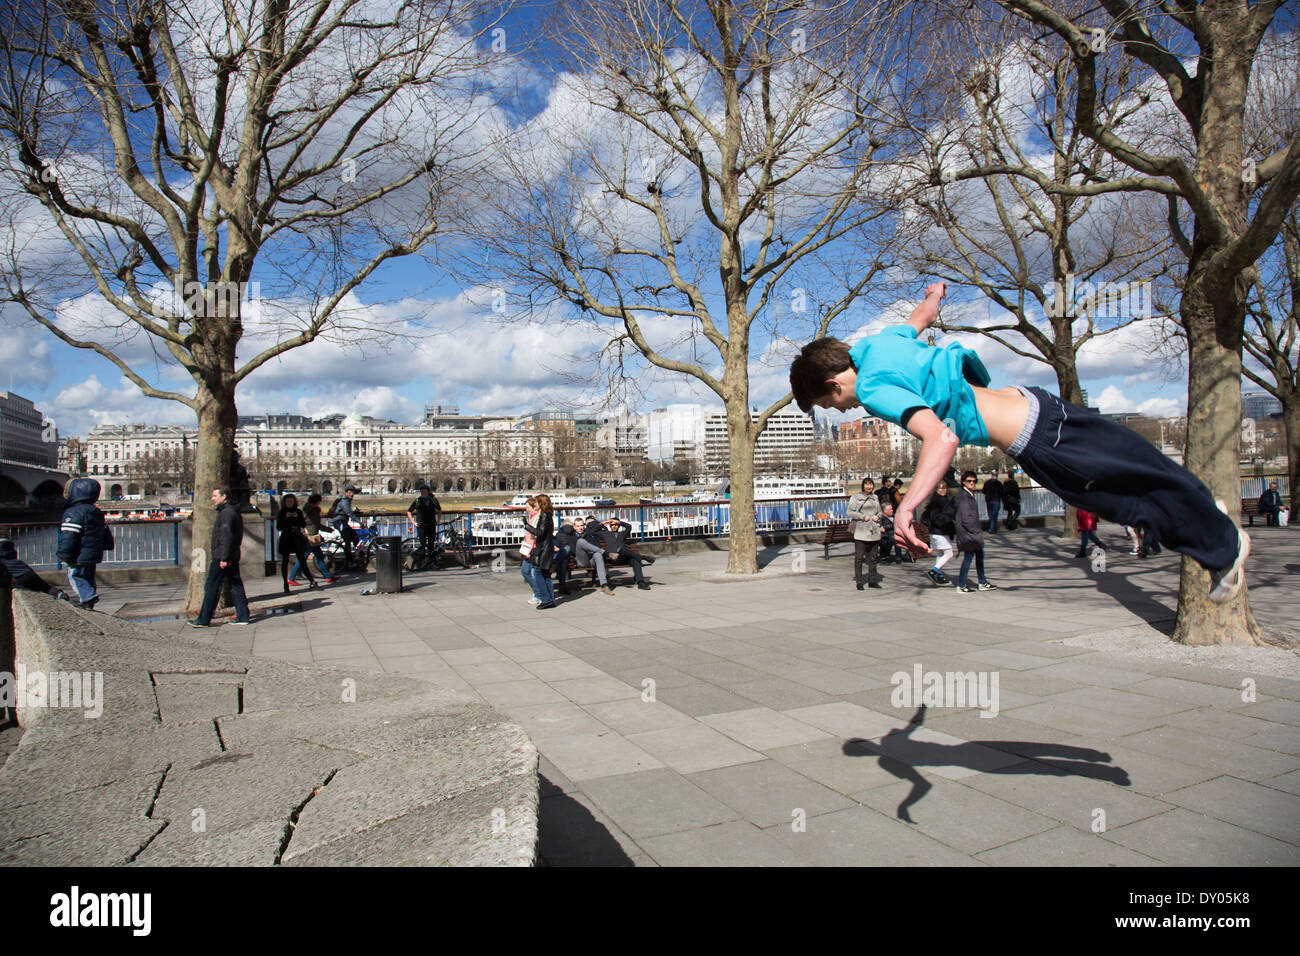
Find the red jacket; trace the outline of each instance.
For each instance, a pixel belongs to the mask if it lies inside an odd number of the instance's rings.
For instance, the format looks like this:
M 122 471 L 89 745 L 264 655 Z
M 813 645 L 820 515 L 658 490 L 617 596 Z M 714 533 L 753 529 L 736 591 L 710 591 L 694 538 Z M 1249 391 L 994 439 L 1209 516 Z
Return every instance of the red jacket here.
M 1077 530 L 1082 531 L 1095 531 L 1097 527 L 1097 520 L 1095 515 L 1082 509 L 1077 509 Z

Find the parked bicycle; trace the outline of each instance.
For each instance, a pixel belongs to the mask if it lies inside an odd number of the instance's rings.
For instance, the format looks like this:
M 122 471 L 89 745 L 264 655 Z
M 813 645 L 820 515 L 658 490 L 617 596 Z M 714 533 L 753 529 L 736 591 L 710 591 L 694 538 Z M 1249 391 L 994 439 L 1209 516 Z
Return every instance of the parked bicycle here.
M 404 558 L 404 566 L 409 570 L 415 571 L 438 567 L 445 556 L 467 569 L 473 565 L 472 549 L 469 542 L 457 529 L 454 522 L 444 522 L 439 524 L 437 533 L 433 540 L 432 554 L 427 549 L 420 546 L 419 538 L 415 536 L 405 538 L 402 543 Z
M 352 551 L 354 569 L 365 571 L 375 552 L 377 532 L 374 526 L 374 519 L 370 517 L 361 517 L 354 529 L 357 536 Z M 346 553 L 341 531 L 335 528 L 322 526 L 321 531 L 321 539 L 320 546 L 326 558 L 327 566 L 332 571 L 344 570 Z

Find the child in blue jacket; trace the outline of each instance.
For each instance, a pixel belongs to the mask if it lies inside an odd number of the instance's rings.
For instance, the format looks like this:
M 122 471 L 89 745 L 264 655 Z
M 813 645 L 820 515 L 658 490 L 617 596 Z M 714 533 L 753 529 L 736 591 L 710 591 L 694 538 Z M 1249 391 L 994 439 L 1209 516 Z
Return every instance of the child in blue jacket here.
M 95 571 L 105 552 L 115 548 L 112 533 L 107 525 L 102 511 L 95 506 L 101 491 L 100 483 L 91 478 L 76 478 L 68 485 L 67 506 L 63 513 L 58 542 L 58 558 L 69 566 L 68 575 L 69 584 L 83 607 L 92 611 L 99 597 L 95 583 Z

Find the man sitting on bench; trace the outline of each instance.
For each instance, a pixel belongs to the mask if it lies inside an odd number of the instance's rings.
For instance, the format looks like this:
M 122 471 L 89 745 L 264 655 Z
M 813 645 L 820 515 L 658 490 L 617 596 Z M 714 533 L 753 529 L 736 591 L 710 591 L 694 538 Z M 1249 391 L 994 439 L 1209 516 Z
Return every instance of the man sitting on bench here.
M 607 520 L 600 535 L 603 542 L 606 560 L 616 562 L 624 559 L 632 568 L 637 587 L 647 591 L 651 586 L 645 581 L 641 564 L 653 564 L 655 559 L 649 556 L 642 556 L 629 549 L 628 536 L 632 530 L 631 525 L 614 517 Z M 589 516 L 588 523 L 595 520 Z
M 600 593 L 611 597 L 613 592 L 609 585 L 604 557 L 604 544 L 600 537 L 601 527 L 594 517 L 575 519 L 571 527 L 576 534 L 572 548 L 572 554 L 579 568 L 595 568 L 600 584 Z M 562 526 L 557 537 L 557 541 L 562 537 L 568 538 L 564 533 L 566 526 Z

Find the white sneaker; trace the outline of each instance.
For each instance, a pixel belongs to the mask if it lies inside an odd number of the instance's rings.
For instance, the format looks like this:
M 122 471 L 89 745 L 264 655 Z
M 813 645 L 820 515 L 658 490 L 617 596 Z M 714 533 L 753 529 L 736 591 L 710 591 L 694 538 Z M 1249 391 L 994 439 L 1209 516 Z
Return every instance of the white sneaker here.
M 543 602 L 535 596 L 528 598 L 528 603 L 531 605 L 537 605 Z
M 1220 572 L 1211 572 L 1212 588 L 1209 597 L 1214 603 L 1224 603 L 1237 596 L 1244 584 L 1244 564 L 1249 555 L 1251 544 L 1248 534 L 1238 527 L 1239 545 L 1236 559 L 1232 565 Z M 1222 499 L 1216 499 L 1216 506 L 1227 515 L 1227 508 Z

